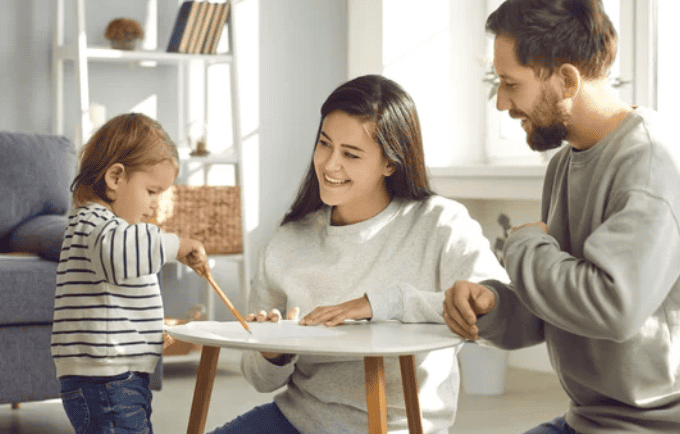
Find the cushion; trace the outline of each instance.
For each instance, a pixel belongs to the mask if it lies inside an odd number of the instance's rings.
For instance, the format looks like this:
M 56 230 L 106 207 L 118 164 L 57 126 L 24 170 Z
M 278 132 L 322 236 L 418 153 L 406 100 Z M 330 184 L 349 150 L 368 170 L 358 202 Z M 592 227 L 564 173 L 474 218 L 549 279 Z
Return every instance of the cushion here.
M 9 246 L 12 251 L 23 252 L 36 253 L 43 258 L 53 261 L 58 261 L 64 234 L 67 224 L 67 215 L 42 215 L 37 217 L 32 218 L 16 227 L 9 236 Z
M 0 205 L 0 238 L 4 237 L 21 223 L 32 217 L 44 214 L 66 214 L 71 202 L 70 184 L 75 176 L 76 164 L 75 146 L 68 139 L 58 136 L 0 132 Z

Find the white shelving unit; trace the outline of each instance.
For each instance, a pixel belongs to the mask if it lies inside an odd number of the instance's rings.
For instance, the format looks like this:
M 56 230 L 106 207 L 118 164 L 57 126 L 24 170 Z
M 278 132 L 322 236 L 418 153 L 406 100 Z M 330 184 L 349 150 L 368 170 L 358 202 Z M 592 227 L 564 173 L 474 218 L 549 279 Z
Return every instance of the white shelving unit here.
M 74 140 L 77 148 L 87 141 L 91 134 L 89 70 L 88 65 L 94 62 L 104 63 L 110 62 L 126 64 L 135 63 L 173 65 L 178 69 L 177 103 L 178 126 L 177 135 L 178 141 L 186 137 L 188 88 L 186 81 L 190 65 L 197 62 L 202 65 L 205 76 L 203 89 L 205 105 L 204 120 L 208 118 L 208 67 L 213 64 L 228 64 L 230 78 L 232 147 L 228 151 L 197 157 L 190 156 L 188 150 L 180 147 L 180 178 L 183 168 L 198 165 L 202 166 L 204 181 L 207 185 L 209 169 L 214 165 L 233 165 L 235 185 L 242 186 L 244 178 L 242 167 L 242 142 L 238 78 L 236 63 L 233 0 L 229 0 L 230 8 L 227 24 L 229 47 L 227 54 L 190 54 L 141 49 L 130 51 L 88 46 L 86 27 L 85 0 L 57 0 L 57 12 L 52 54 L 54 104 L 53 133 L 64 135 L 64 67 L 66 62 L 73 62 L 76 76 L 78 103 L 78 123 Z M 250 274 L 245 211 L 245 196 L 241 187 L 241 214 L 243 245 L 243 254 L 210 256 L 211 264 L 224 260 L 236 263 L 239 271 L 240 296 L 245 302 L 250 291 Z M 75 2 L 75 24 L 73 42 L 65 42 L 65 6 L 67 1 Z M 206 283 L 208 319 L 214 319 L 214 293 Z M 156 15 L 157 0 L 147 0 L 147 11 Z M 173 13 L 179 11 L 179 1 Z

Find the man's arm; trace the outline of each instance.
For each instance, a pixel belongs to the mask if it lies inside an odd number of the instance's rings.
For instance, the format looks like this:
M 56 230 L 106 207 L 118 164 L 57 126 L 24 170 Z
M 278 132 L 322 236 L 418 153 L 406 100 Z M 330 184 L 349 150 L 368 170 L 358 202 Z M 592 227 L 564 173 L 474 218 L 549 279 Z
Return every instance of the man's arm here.
M 644 323 L 660 306 L 680 274 L 675 264 L 680 263 L 680 237 L 677 221 L 667 203 L 642 191 L 635 191 L 620 200 L 619 211 L 612 214 L 585 240 L 582 259 L 561 250 L 558 242 L 540 227 L 528 225 L 512 233 L 507 241 L 505 251 L 506 268 L 514 285 L 512 289 L 523 305 L 535 315 L 565 331 L 590 338 L 624 341 L 637 333 Z

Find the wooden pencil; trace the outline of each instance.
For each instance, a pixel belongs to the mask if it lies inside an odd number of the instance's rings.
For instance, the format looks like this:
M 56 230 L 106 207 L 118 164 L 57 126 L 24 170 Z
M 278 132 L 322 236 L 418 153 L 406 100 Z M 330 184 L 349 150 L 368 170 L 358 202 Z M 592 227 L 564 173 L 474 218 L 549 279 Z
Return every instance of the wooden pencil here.
M 244 319 L 238 311 L 220 288 L 215 281 L 212 276 L 208 267 L 207 266 L 202 269 L 202 274 L 208 281 L 212 287 L 217 293 L 220 297 L 224 303 L 231 312 L 248 332 L 252 334 L 248 325 Z

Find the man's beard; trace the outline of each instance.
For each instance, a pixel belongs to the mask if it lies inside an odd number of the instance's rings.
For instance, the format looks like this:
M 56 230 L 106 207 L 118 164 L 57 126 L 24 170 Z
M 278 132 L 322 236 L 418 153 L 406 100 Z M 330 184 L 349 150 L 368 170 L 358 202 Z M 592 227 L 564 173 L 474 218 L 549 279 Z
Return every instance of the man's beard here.
M 568 134 L 566 124 L 569 116 L 559 104 L 559 100 L 557 96 L 546 88 L 542 88 L 540 100 L 536 108 L 532 111 L 531 116 L 527 116 L 523 113 L 513 108 L 509 112 L 510 116 L 514 118 L 526 118 L 530 123 L 530 129 L 527 133 L 527 142 L 533 151 L 545 151 L 559 147 Z

